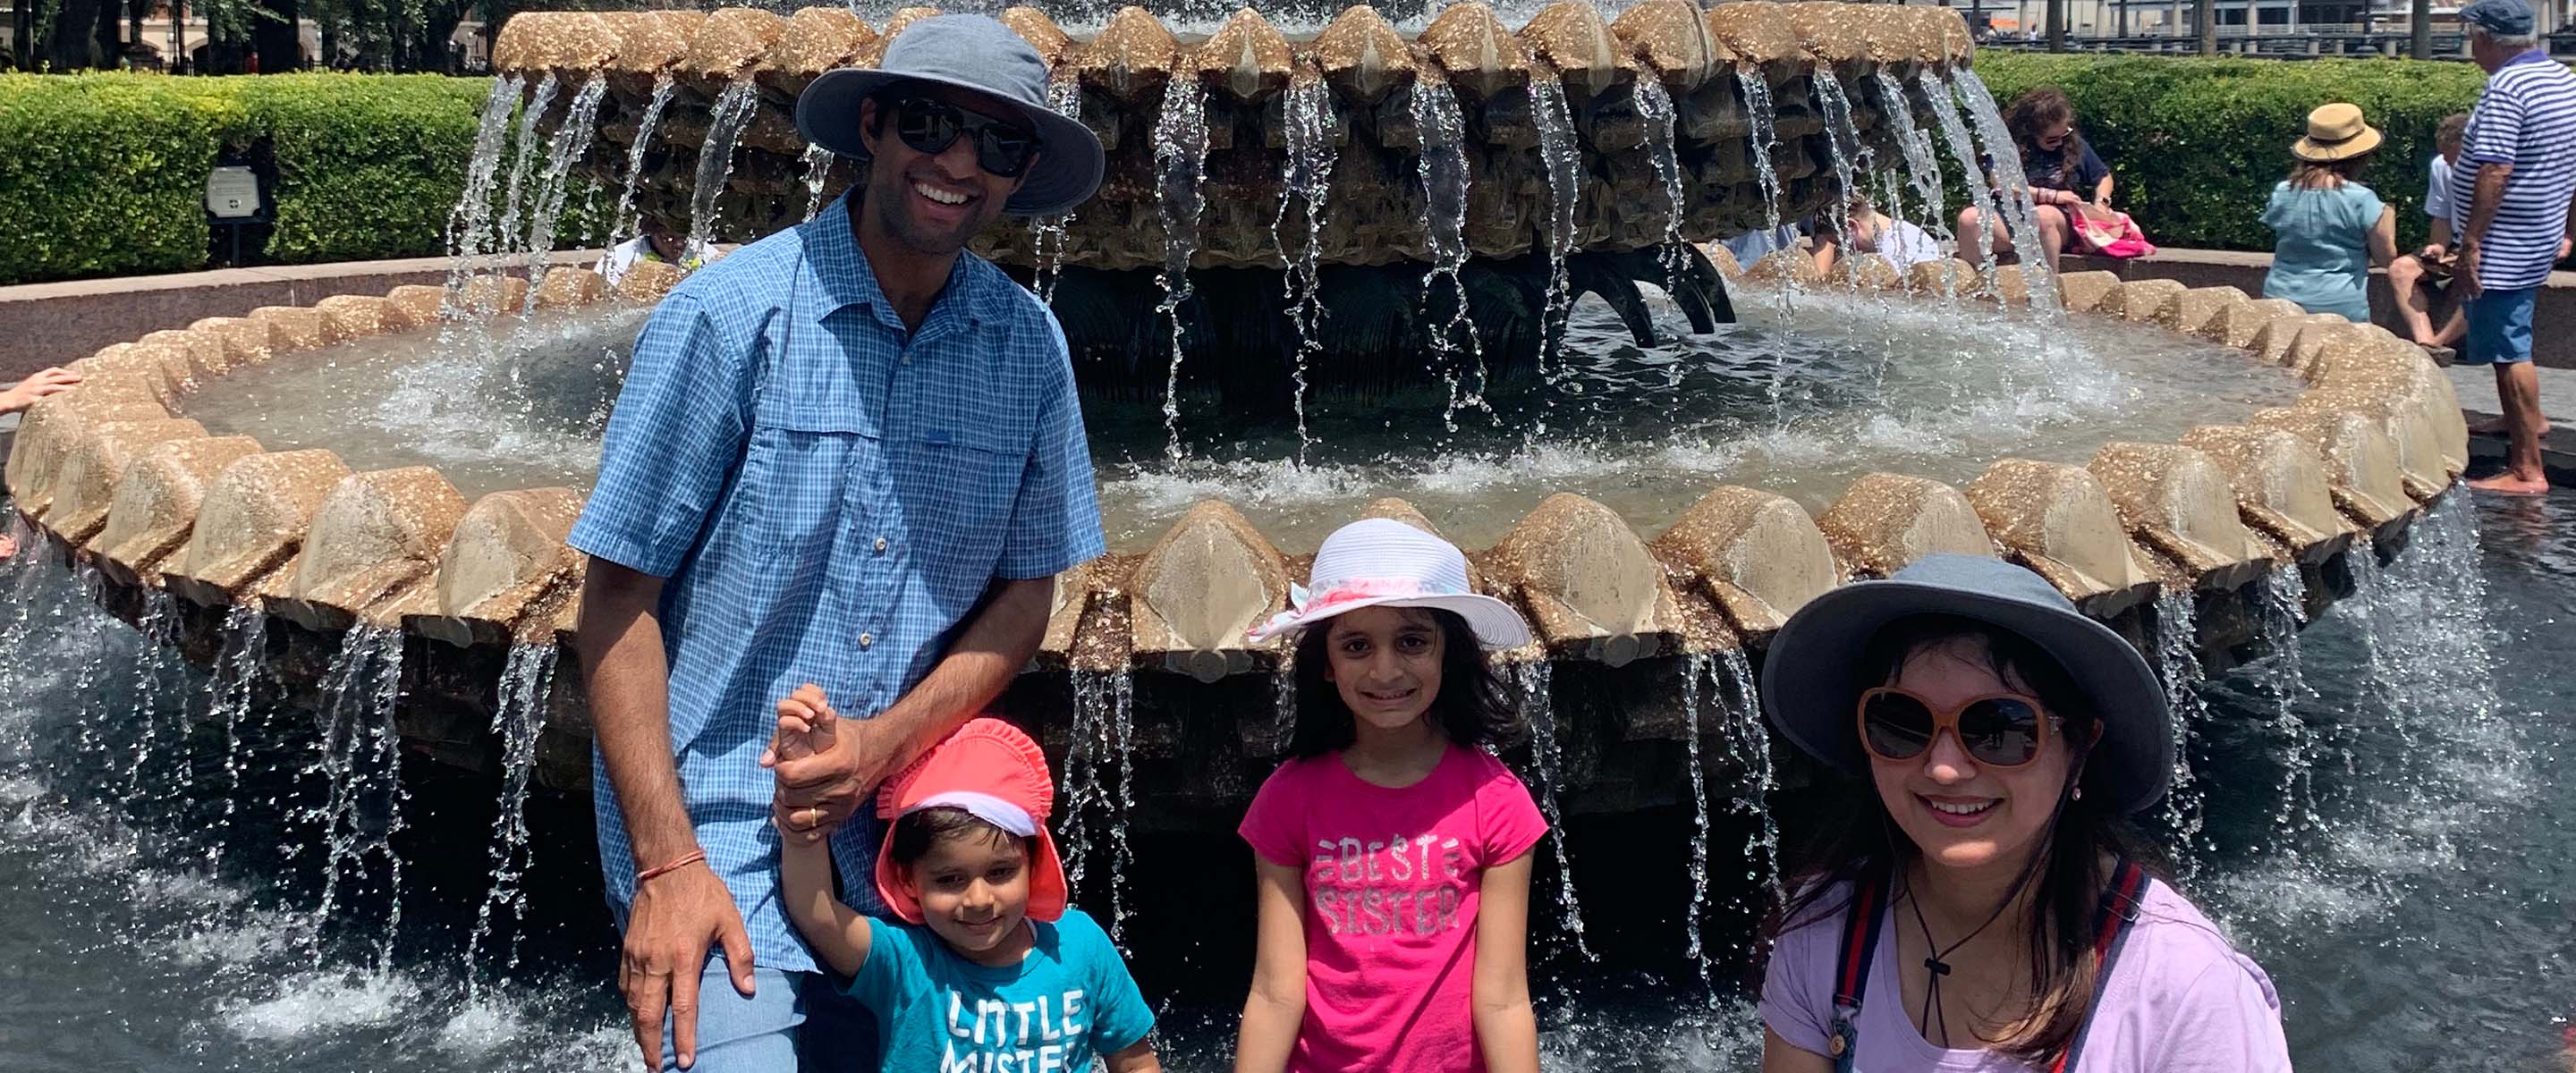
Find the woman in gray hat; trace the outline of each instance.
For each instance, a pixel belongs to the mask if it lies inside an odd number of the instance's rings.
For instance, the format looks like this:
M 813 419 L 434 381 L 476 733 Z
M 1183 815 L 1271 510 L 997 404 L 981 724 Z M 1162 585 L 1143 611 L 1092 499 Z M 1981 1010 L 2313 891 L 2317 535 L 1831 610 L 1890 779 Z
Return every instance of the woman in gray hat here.
M 1766 1073 L 1933 1070 L 1957 1073 L 2212 1071 L 2276 1071 L 2290 1068 L 2270 980 L 2177 891 L 2145 868 L 2143 846 L 2125 821 L 2163 798 L 2174 751 L 2159 682 L 2131 645 L 2075 608 L 2039 576 L 1996 559 L 1932 555 L 1887 579 L 1844 586 L 1810 602 L 1774 637 L 1762 683 L 1771 721 L 1801 750 L 1860 780 L 1795 862 L 1787 899 L 1764 927 L 1770 950 L 1762 996 Z

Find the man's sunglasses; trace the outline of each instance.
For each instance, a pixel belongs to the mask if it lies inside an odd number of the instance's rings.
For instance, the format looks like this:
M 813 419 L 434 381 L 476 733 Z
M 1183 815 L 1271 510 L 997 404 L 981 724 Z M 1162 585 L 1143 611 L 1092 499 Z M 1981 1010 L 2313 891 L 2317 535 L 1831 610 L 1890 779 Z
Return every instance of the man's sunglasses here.
M 979 167 L 999 177 L 1017 178 L 1026 170 L 1039 145 L 1035 135 L 1023 126 L 972 113 L 945 102 L 923 97 L 904 97 L 893 103 L 896 134 L 907 147 L 919 153 L 934 155 L 945 151 L 962 134 L 972 135 Z
M 2046 741 L 2052 720 L 2028 697 L 2005 693 L 1973 698 L 1953 707 L 1937 709 L 1919 696 L 1895 687 L 1879 687 L 1863 691 L 1857 707 L 1860 737 L 1868 754 L 1887 761 L 1911 761 L 1924 754 L 1940 731 L 1949 730 L 1977 763 L 1994 768 L 2016 768 L 2034 762 Z

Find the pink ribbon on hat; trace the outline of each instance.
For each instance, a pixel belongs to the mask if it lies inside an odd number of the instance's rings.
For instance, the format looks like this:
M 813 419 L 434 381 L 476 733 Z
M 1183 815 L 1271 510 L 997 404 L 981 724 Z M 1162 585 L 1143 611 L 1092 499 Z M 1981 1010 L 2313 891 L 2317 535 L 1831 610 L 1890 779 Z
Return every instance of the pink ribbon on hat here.
M 1311 593 L 1306 587 L 1291 582 L 1288 609 L 1272 617 L 1258 632 L 1283 629 L 1299 621 L 1321 616 L 1338 607 L 1372 599 L 1417 597 L 1436 594 L 1427 592 L 1417 578 L 1359 578 L 1337 581 L 1319 593 Z

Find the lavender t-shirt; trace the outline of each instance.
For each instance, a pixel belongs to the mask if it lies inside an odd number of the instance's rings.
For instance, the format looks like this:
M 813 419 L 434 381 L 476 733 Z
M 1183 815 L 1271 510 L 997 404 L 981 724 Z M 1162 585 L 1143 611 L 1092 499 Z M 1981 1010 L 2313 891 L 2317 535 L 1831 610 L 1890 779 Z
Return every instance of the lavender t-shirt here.
M 2183 897 L 2161 882 L 2153 884 L 2095 1008 L 2079 1060 L 2068 1073 L 2271 1073 L 2290 1070 L 2277 997 L 2267 976 L 2252 960 L 2234 951 L 2214 925 Z M 1844 896 L 1839 890 L 1823 899 L 1829 910 L 1779 937 L 1769 964 L 1759 1009 L 1768 1028 L 1793 1046 L 1826 1055 Z M 1890 906 L 1871 968 L 1865 1004 L 1857 1020 L 1857 1073 L 1932 1071 L 1943 1073 L 2028 1073 L 2038 1067 L 1990 1051 L 1941 1049 L 1926 1041 L 1907 1015 L 1894 963 L 1896 918 Z

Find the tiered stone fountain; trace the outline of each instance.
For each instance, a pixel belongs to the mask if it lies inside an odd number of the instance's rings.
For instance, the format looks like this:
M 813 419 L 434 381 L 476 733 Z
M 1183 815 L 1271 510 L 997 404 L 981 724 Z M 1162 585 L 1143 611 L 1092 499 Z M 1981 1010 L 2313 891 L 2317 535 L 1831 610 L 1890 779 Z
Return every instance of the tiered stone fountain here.
M 1759 487 L 1712 487 L 1667 530 L 1646 535 L 1596 501 L 1560 493 L 1472 557 L 1478 587 L 1523 609 L 1538 638 L 1506 661 L 1555 667 L 1558 735 L 1592 742 L 1568 798 L 1603 808 L 1676 799 L 1676 779 L 1619 742 L 1680 738 L 1719 718 L 1680 697 L 1672 682 L 1693 657 L 1757 652 L 1790 613 L 1823 590 L 1939 552 L 2000 556 L 2035 570 L 2087 610 L 2147 644 L 2159 595 L 2188 599 L 2204 667 L 2224 667 L 2255 638 L 2260 583 L 2294 565 L 2314 606 L 2350 590 L 2350 557 L 2387 554 L 2466 465 L 2466 432 L 2448 382 L 2419 349 L 2390 335 L 2235 291 L 2081 273 L 2031 288 L 2017 269 L 1928 264 L 1907 275 L 1864 256 L 1844 282 L 1923 300 L 2026 304 L 2034 290 L 2073 316 L 2114 318 L 2219 342 L 2302 377 L 2306 393 L 2243 424 L 2195 427 L 2177 443 L 2104 443 L 2086 464 L 2001 458 L 1963 488 L 1893 472 L 1863 475 L 1818 515 Z M 289 689 L 309 690 L 351 627 L 397 628 L 408 635 L 400 729 L 415 746 L 457 764 L 495 764 L 488 726 L 503 651 L 557 643 L 574 628 L 583 561 L 562 543 L 583 498 L 570 487 L 499 490 L 470 502 L 429 466 L 354 473 L 329 449 L 270 451 L 246 436 L 212 436 L 189 415 L 190 393 L 212 377 L 353 337 L 414 332 L 425 345 L 447 319 L 657 300 L 679 273 L 648 264 L 613 291 L 595 273 L 557 268 L 539 282 L 487 275 L 456 295 L 418 287 L 214 319 L 111 347 L 80 363 L 86 383 L 31 410 L 5 469 L 14 504 L 65 555 L 102 571 L 101 598 L 131 619 L 156 590 L 179 596 L 181 645 L 208 661 L 226 609 L 249 605 L 273 617 L 265 655 Z M 1007 20 L 1081 87 L 1081 113 L 1113 148 L 1110 185 L 1076 214 L 1057 259 L 1111 271 L 1162 265 L 1167 253 L 1143 134 L 1160 95 L 1185 82 L 1208 94 L 1211 195 L 1231 181 L 1224 154 L 1274 154 L 1283 91 L 1309 76 L 1332 88 L 1333 126 L 1387 154 L 1407 149 L 1406 94 L 1437 81 L 1455 89 L 1480 142 L 1465 234 L 1479 257 L 1522 257 L 1547 230 L 1529 111 L 1531 86 L 1562 88 L 1594 175 L 1575 217 L 1584 249 L 1651 250 L 1673 233 L 1653 172 L 1627 155 L 1646 141 L 1626 103 L 1633 80 L 1654 79 L 1670 93 L 1686 172 L 1679 234 L 1700 240 L 1768 218 L 1732 72 L 1768 82 L 1781 102 L 1783 212 L 1831 200 L 1791 101 L 1807 75 L 1965 65 L 1971 57 L 1959 17 L 1945 8 L 1738 3 L 1710 11 L 1654 0 L 1607 24 L 1587 6 L 1558 3 L 1513 33 L 1478 3 L 1457 4 L 1410 40 L 1365 8 L 1353 8 L 1310 39 L 1292 39 L 1247 10 L 1203 42 L 1184 43 L 1135 8 L 1079 41 L 1026 8 Z M 1281 649 L 1244 641 L 1245 628 L 1280 609 L 1304 564 L 1223 502 L 1199 503 L 1142 553 L 1109 555 L 1063 575 L 1041 656 L 1013 702 L 1062 740 L 1073 682 L 1131 674 L 1145 730 L 1131 744 L 1185 774 L 1145 792 L 1212 804 L 1239 803 L 1281 745 L 1271 683 Z M 914 9 L 878 32 L 839 10 L 807 9 L 786 20 L 759 11 L 527 14 L 505 29 L 497 59 L 506 72 L 604 79 L 620 110 L 651 99 L 661 78 L 711 102 L 745 78 L 761 93 L 724 216 L 758 230 L 781 225 L 782 171 L 802 150 L 778 122 L 795 91 L 824 68 L 871 61 Z M 1315 243 L 1335 263 L 1425 256 L 1418 188 L 1347 166 Z M 1212 196 L 1192 263 L 1279 266 L 1288 261 L 1232 196 Z M 587 779 L 587 726 L 577 689 L 558 688 L 538 758 L 540 778 L 561 786 Z M 695 165 L 675 155 L 638 189 L 677 207 Z M 1014 224 L 981 240 L 990 255 L 1033 269 L 1032 233 Z M 1706 263 L 1729 278 L 1812 275 L 1791 262 L 1767 261 L 1747 277 L 1720 251 Z M 1405 501 L 1378 500 L 1365 513 L 1438 527 Z

